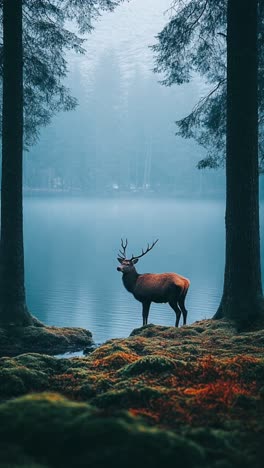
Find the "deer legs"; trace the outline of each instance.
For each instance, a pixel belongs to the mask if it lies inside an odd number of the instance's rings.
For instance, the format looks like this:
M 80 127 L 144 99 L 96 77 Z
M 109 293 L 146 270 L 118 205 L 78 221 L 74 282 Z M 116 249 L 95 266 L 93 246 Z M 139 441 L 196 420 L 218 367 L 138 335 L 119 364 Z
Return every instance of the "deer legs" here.
M 184 326 L 186 324 L 187 314 L 187 310 L 186 310 L 184 302 L 187 291 L 180 297 L 180 299 L 179 300 L 175 299 L 169 300 L 169 304 L 171 307 L 175 312 L 176 316 L 176 320 L 175 327 L 178 327 L 181 315 L 182 313 L 183 315 L 183 322 Z M 147 325 L 149 312 L 151 303 L 146 301 L 142 303 L 142 310 L 143 326 Z
M 147 325 L 148 318 L 150 306 L 151 304 L 151 302 L 143 302 L 142 305 L 142 312 L 143 322 L 143 326 L 146 325 Z
M 169 304 L 174 311 L 175 311 L 176 316 L 176 320 L 175 327 L 178 327 L 182 311 L 181 310 L 178 304 L 177 300 L 172 300 L 174 301 L 169 301 Z
M 175 312 L 176 316 L 176 321 L 175 326 L 178 327 L 181 315 L 182 313 L 183 315 L 183 325 L 186 325 L 187 315 L 187 311 L 185 307 L 185 298 L 188 291 L 188 287 L 187 287 L 181 292 L 180 296 L 178 295 L 173 297 L 169 302 L 169 304 Z
M 183 316 L 183 324 L 186 325 L 187 315 L 187 311 L 185 307 L 185 299 L 188 289 L 186 289 L 179 299 L 178 304 L 182 312 Z

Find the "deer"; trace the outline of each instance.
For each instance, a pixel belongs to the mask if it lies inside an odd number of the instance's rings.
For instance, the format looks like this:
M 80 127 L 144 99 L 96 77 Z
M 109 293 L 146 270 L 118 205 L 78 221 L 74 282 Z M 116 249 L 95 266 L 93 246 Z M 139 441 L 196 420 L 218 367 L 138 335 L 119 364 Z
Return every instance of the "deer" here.
M 169 303 L 170 307 L 174 310 L 176 317 L 175 327 L 179 327 L 179 323 L 182 313 L 183 317 L 183 324 L 186 325 L 187 315 L 187 311 L 185 307 L 185 300 L 190 284 L 190 280 L 176 273 L 151 273 L 139 274 L 134 265 L 144 256 L 151 251 L 158 241 L 158 239 L 152 243 L 152 245 L 147 244 L 147 249 L 137 256 L 132 255 L 129 259 L 126 256 L 126 249 L 128 245 L 127 238 L 125 242 L 121 238 L 121 249 L 119 249 L 117 259 L 120 264 L 117 268 L 117 271 L 122 272 L 122 278 L 124 286 L 128 292 L 132 293 L 135 299 L 142 303 L 142 308 L 143 326 L 147 325 L 150 307 L 152 302 L 157 303 Z

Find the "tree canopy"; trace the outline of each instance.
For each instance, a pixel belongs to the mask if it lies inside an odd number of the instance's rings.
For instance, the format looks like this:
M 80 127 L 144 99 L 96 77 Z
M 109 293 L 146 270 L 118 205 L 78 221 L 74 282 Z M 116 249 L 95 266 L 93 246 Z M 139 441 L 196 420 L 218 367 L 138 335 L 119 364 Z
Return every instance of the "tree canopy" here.
M 197 75 L 203 76 L 209 88 L 208 93 L 198 101 L 191 113 L 177 122 L 177 134 L 185 138 L 193 138 L 200 144 L 207 149 L 207 156 L 197 164 L 199 168 L 209 167 L 214 168 L 223 165 L 225 160 L 226 110 L 226 56 L 227 0 L 174 0 L 171 5 L 169 21 L 157 37 L 158 41 L 153 47 L 156 59 L 155 71 L 164 74 L 162 83 L 167 86 L 189 82 Z M 259 59 L 259 114 L 260 132 L 263 136 L 264 128 L 262 124 L 264 120 L 264 56 L 263 52 L 264 42 L 264 2 L 258 1 L 258 24 L 259 32 L 258 37 Z M 264 155 L 263 138 L 259 138 L 259 160 L 260 170 L 264 170 Z
M 85 39 L 84 34 L 92 31 L 94 21 L 98 19 L 102 11 L 113 11 L 113 9 L 124 0 L 38 0 L 23 0 L 23 57 L 24 79 L 24 145 L 29 146 L 37 140 L 40 128 L 48 124 L 55 113 L 61 111 L 68 111 L 76 108 L 77 100 L 71 96 L 70 91 L 65 84 L 65 79 L 68 71 L 67 60 L 67 54 L 70 50 L 80 54 L 85 52 L 84 45 Z M 3 9 L 3 0 L 0 0 L 0 34 L 3 35 L 2 23 Z M 3 45 L 1 45 L 0 54 L 1 59 L 0 68 L 1 78 L 3 73 Z M 2 116 L 2 108 L 0 113 Z

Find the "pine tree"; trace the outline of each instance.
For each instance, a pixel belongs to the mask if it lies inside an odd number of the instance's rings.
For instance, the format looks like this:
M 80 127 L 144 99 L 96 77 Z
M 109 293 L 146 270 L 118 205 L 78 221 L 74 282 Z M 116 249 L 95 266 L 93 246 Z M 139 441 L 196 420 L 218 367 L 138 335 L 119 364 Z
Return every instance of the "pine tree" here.
M 1 0 L 0 11 L 2 15 L 3 39 L 2 53 L 3 59 L 2 69 L 3 81 L 2 125 L 2 160 L 1 227 L 0 284 L 0 324 L 5 325 L 32 325 L 34 322 L 27 308 L 25 294 L 24 273 L 23 225 L 22 180 L 23 136 L 28 144 L 37 138 L 40 126 L 48 123 L 55 112 L 59 110 L 71 110 L 75 104 L 62 82 L 67 72 L 67 63 L 65 59 L 65 53 L 69 48 L 81 53 L 83 40 L 64 26 L 68 20 L 76 22 L 80 33 L 92 30 L 92 20 L 97 18 L 101 10 L 112 10 L 121 1 L 101 0 L 39 0 Z
M 216 168 L 224 166 L 225 162 L 226 110 L 226 91 L 227 87 L 226 72 L 227 67 L 226 56 L 227 0 L 174 0 L 172 4 L 170 21 L 157 36 L 158 42 L 153 47 L 156 59 L 155 71 L 164 73 L 162 83 L 167 86 L 189 82 L 196 76 L 202 76 L 207 84 L 209 89 L 197 103 L 190 114 L 177 121 L 177 134 L 184 138 L 193 138 L 207 150 L 207 155 L 198 164 L 198 169 L 209 168 Z M 259 72 L 258 76 L 259 88 L 259 111 L 260 133 L 264 132 L 264 55 L 263 51 L 264 45 L 264 1 L 258 1 L 258 28 Z M 259 138 L 259 162 L 260 170 L 264 171 L 264 139 Z
M 180 8 L 158 37 L 160 43 L 153 47 L 157 54 L 157 65 L 156 70 L 165 72 L 164 84 L 182 83 L 190 80 L 193 71 L 203 74 L 214 86 L 208 96 L 199 103 L 192 114 L 180 122 L 180 133 L 187 137 L 195 137 L 206 147 L 210 138 L 212 152 L 207 161 L 200 165 L 214 165 L 218 163 L 217 154 L 223 148 L 226 140 L 226 164 L 227 186 L 226 215 L 226 260 L 224 290 L 220 306 L 214 318 L 226 317 L 235 321 L 239 327 L 246 327 L 257 321 L 263 322 L 264 314 L 260 261 L 259 206 L 258 112 L 261 119 L 263 112 L 263 88 L 262 84 L 263 54 L 263 35 L 257 33 L 263 29 L 263 2 L 256 0 L 193 0 L 186 2 L 182 0 L 175 0 L 174 6 Z
M 227 124 L 226 167 L 227 189 L 226 212 L 226 262 L 225 269 L 224 290 L 221 303 L 215 318 L 227 317 L 235 320 L 240 326 L 245 327 L 256 320 L 264 318 L 264 302 L 262 292 L 260 256 L 259 219 L 259 184 L 258 161 L 258 63 L 257 40 L 257 0 L 240 0 L 239 7 L 237 0 L 228 0 L 227 21 Z
M 26 306 L 24 280 L 23 224 L 22 207 L 22 158 L 23 136 L 23 83 L 21 70 L 23 61 L 22 46 L 22 0 L 5 0 L 3 7 L 3 30 L 4 52 L 3 99 L 2 139 L 2 176 L 1 199 L 1 269 L 0 312 L 1 322 L 14 323 L 21 325 L 28 325 L 33 323 Z

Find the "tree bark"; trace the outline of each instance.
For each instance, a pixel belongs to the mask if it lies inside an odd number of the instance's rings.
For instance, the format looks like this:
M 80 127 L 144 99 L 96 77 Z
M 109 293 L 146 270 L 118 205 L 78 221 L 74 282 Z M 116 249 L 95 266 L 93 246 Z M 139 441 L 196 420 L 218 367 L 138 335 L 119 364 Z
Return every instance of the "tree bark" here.
M 3 0 L 3 39 L 4 43 L 3 96 L 2 151 L 2 174 L 1 197 L 1 255 L 0 286 L 0 323 L 7 325 L 32 325 L 32 320 L 26 305 L 24 281 L 23 217 L 22 196 L 22 170 L 23 148 L 23 58 L 22 35 L 22 0 Z
M 226 260 L 223 296 L 218 310 L 214 317 L 216 319 L 224 317 L 235 320 L 239 326 L 246 328 L 256 320 L 264 318 L 263 298 L 261 276 L 260 251 L 259 216 L 259 182 L 258 159 L 258 67 L 257 36 L 258 0 L 228 0 L 227 23 L 227 126 L 226 171 L 227 192 L 226 197 Z

